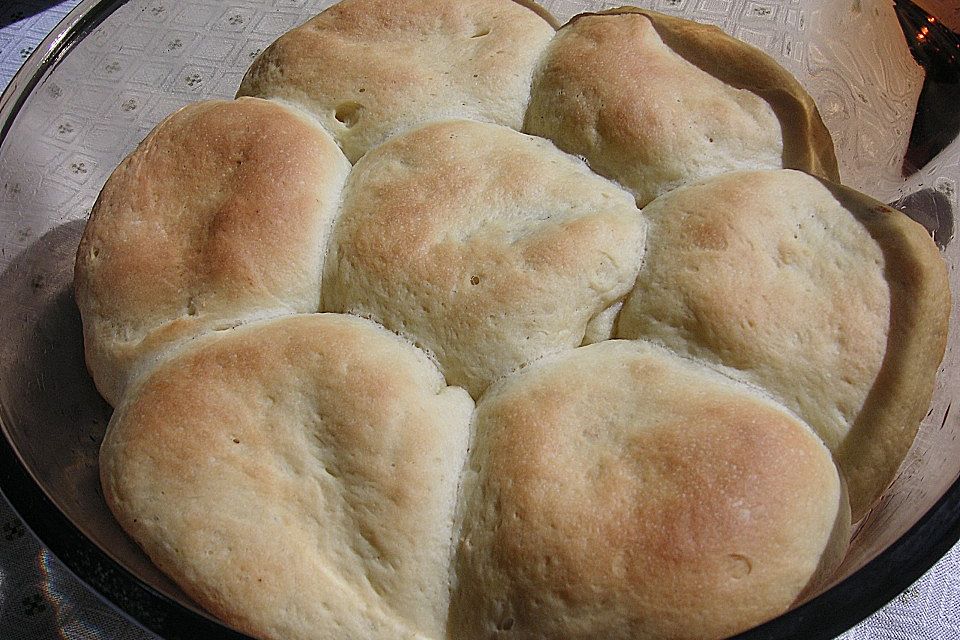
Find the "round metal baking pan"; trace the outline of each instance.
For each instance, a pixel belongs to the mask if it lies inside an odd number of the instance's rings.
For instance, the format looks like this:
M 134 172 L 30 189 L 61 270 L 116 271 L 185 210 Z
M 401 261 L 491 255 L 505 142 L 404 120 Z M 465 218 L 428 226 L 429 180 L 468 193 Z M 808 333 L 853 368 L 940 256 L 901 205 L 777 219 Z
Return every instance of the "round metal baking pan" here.
M 35 534 L 78 577 L 133 620 L 167 638 L 244 638 L 197 609 L 176 586 L 159 573 L 113 521 L 99 491 L 96 456 L 111 410 L 97 395 L 84 367 L 79 316 L 72 298 L 73 258 L 86 216 L 109 172 L 161 118 L 183 104 L 205 98 L 231 96 L 251 59 L 279 34 L 332 3 L 320 0 L 239 0 L 228 5 L 212 0 L 83 0 L 34 52 L 0 99 L 0 369 L 0 489 Z M 836 2 L 696 2 L 684 0 L 652 0 L 635 4 L 712 23 L 768 51 L 795 74 L 814 96 L 836 141 L 844 182 L 906 211 L 932 231 L 950 268 L 952 290 L 957 292 L 959 249 L 951 242 L 960 173 L 960 144 L 957 140 L 953 68 L 932 49 L 915 39 L 928 15 L 913 3 L 864 0 L 839 9 Z M 857 529 L 847 560 L 830 588 L 798 608 L 737 638 L 829 640 L 873 613 L 917 579 L 960 539 L 960 423 L 950 408 L 960 374 L 956 332 L 952 332 L 933 404 L 915 445 L 893 486 Z M 613 2 L 555 0 L 542 3 L 563 21 L 577 12 L 604 8 Z

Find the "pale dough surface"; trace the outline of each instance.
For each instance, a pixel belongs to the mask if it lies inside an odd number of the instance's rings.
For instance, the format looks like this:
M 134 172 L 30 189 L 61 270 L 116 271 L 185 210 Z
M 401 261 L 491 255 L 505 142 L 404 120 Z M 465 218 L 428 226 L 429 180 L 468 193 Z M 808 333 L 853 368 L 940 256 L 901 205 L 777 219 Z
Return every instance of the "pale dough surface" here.
M 833 186 L 794 170 L 732 173 L 669 193 L 643 209 L 650 222 L 646 264 L 618 319 L 617 337 L 653 340 L 686 355 L 731 368 L 805 418 L 837 456 L 849 483 L 854 514 L 858 519 L 889 484 L 913 440 L 929 402 L 934 378 L 945 345 L 950 301 L 945 264 L 925 230 L 903 214 L 846 188 Z
M 632 287 L 643 258 L 645 223 L 628 192 L 590 172 L 584 163 L 555 149 L 549 142 L 496 125 L 457 120 L 434 123 L 399 136 L 367 155 L 355 167 L 346 186 L 342 211 L 334 230 L 324 277 L 323 310 L 368 316 L 411 339 L 435 355 L 449 383 L 463 386 L 476 398 L 491 382 L 547 354 L 579 346 L 589 332 L 593 339 L 610 337 L 611 321 L 602 312 L 619 302 Z
M 352 163 L 387 138 L 417 124 L 449 118 L 467 118 L 520 128 L 527 104 L 533 67 L 555 31 L 543 10 L 509 0 L 344 0 L 278 39 L 251 65 L 237 94 L 289 99 L 312 112 L 336 138 Z
M 154 562 L 201 604 L 229 623 L 260 637 L 281 640 L 332 638 L 440 638 L 444 637 L 456 489 L 468 446 L 472 401 L 462 389 L 449 387 L 426 355 L 382 328 L 356 317 L 322 314 L 271 320 L 213 334 L 188 344 L 141 381 L 114 413 L 101 452 L 101 475 L 106 500 L 125 529 L 137 539 Z

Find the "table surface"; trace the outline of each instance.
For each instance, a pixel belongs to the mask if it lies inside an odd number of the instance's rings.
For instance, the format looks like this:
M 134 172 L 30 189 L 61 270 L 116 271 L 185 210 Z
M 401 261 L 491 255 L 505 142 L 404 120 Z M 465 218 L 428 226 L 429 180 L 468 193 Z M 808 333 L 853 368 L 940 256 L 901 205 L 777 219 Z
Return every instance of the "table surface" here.
M 47 638 L 133 640 L 156 640 L 156 636 L 131 623 L 72 575 L 30 532 L 4 499 L 0 496 L 0 638 L 8 640 L 42 640 Z M 960 638 L 960 548 L 958 544 L 923 577 L 884 608 L 842 636 L 837 640 L 916 640 Z M 0 5 L 0 91 L 4 88 L 36 46 L 80 0 L 1 0 Z

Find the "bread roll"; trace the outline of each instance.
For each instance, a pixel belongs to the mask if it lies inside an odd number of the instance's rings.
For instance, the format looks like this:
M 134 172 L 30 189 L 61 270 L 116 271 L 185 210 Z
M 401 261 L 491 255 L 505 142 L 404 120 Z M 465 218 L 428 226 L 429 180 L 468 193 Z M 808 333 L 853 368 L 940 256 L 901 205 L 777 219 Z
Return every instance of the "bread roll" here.
M 938 364 L 944 352 L 951 297 L 945 266 L 926 230 L 906 216 L 860 194 L 795 171 L 736 172 L 666 194 L 643 209 L 651 224 L 645 266 L 618 319 L 617 337 L 650 339 L 691 357 L 732 368 L 752 383 L 762 387 L 805 419 L 835 453 L 846 476 L 855 519 L 860 517 L 892 480 L 929 405 Z
M 520 128 L 527 103 L 533 66 L 555 31 L 542 11 L 511 0 L 344 0 L 278 39 L 257 58 L 241 84 L 238 94 L 280 98 L 298 103 L 313 112 L 338 141 L 352 163 L 392 135 L 420 123 L 451 118 L 467 118 Z
M 827 585 L 846 548 L 851 524 L 889 484 L 926 410 L 944 344 L 950 301 L 944 264 L 926 233 L 903 215 L 848 189 L 790 168 L 838 179 L 832 143 L 811 99 L 790 75 L 761 52 L 712 28 L 630 7 L 579 16 L 557 32 L 552 17 L 526 0 L 344 0 L 274 42 L 245 74 L 237 101 L 197 102 L 164 120 L 110 177 L 93 211 L 77 254 L 76 284 L 89 370 L 115 409 L 100 453 L 103 495 L 122 526 L 199 605 L 244 632 L 266 640 L 487 640 L 709 640 L 740 632 L 786 611 Z
M 334 230 L 324 278 L 323 310 L 367 316 L 410 338 L 437 358 L 449 384 L 464 386 L 476 398 L 492 381 L 547 354 L 580 345 L 590 322 L 631 290 L 642 260 L 645 225 L 629 194 L 590 172 L 583 163 L 556 150 L 550 143 L 495 125 L 464 121 L 446 121 L 425 126 L 387 142 L 357 163 L 346 186 L 342 211 Z
M 608 341 L 546 359 L 492 387 L 476 406 L 476 437 L 465 478 L 464 520 L 456 562 L 458 586 L 451 604 L 452 636 L 461 640 L 497 637 L 632 640 L 674 639 L 707 640 L 723 638 L 780 614 L 839 563 L 849 535 L 849 512 L 839 476 L 828 452 L 811 429 L 784 408 L 702 365 L 642 342 Z
M 324 250 L 343 182 L 350 166 L 329 135 L 305 114 L 269 101 L 247 98 L 235 101 L 206 101 L 186 106 L 160 123 L 111 175 L 98 198 L 79 245 L 75 274 L 76 297 L 83 321 L 86 361 L 99 391 L 113 405 L 117 405 L 130 379 L 170 346 L 211 329 L 230 326 L 251 318 L 318 310 Z
M 803 169 L 838 181 L 837 164 L 831 140 L 813 101 L 794 78 L 764 53 L 723 33 L 717 28 L 629 7 L 598 14 L 582 14 L 563 27 L 549 46 L 535 74 L 524 131 L 551 139 L 563 150 L 584 157 L 595 172 L 615 180 L 633 192 L 639 206 L 680 185 L 732 170 L 785 167 Z
M 390 333 L 362 319 L 333 315 L 302 315 L 252 324 L 195 340 L 160 365 L 131 390 L 112 418 L 100 454 L 103 494 L 119 521 L 158 565 L 204 607 L 241 630 L 261 638 L 290 640 L 328 638 L 443 638 L 445 633 L 454 506 L 457 484 L 467 450 L 472 402 L 463 389 L 449 388 L 427 356 Z

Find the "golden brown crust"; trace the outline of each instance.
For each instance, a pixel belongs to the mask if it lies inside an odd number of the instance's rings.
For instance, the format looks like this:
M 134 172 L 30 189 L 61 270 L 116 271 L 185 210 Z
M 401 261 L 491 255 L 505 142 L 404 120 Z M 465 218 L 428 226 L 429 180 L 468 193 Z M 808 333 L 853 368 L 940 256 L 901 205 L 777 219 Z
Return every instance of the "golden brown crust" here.
M 633 7 L 607 10 L 603 13 L 636 12 L 647 16 L 662 39 L 673 51 L 712 76 L 733 87 L 747 90 L 761 97 L 771 106 L 782 126 L 783 144 L 783 168 L 800 170 L 836 182 L 841 181 L 832 139 L 812 98 L 794 76 L 763 51 L 749 44 L 730 36 L 717 27 Z
M 532 0 L 343 0 L 272 44 L 250 67 L 237 94 L 268 97 L 198 103 L 167 118 L 117 170 L 101 193 L 78 251 L 76 281 L 89 367 L 101 392 L 117 407 L 100 455 L 104 495 L 125 530 L 202 606 L 243 631 L 269 639 L 357 638 L 711 639 L 742 631 L 815 594 L 840 563 L 849 536 L 851 503 L 857 518 L 890 482 L 926 409 L 945 342 L 950 302 L 944 264 L 918 224 L 862 195 L 794 171 L 731 171 L 784 166 L 838 179 L 832 143 L 812 100 L 794 78 L 765 54 L 711 27 L 632 7 L 579 15 L 563 28 Z M 586 159 L 598 174 L 545 140 L 517 133 L 521 126 Z M 392 331 L 351 315 L 311 314 L 319 307 L 380 320 Z M 638 202 L 655 223 L 651 237 Z
M 249 316 L 316 311 L 326 239 L 349 165 L 330 137 L 306 115 L 276 103 L 250 98 L 235 101 L 208 101 L 189 105 L 165 119 L 109 177 L 94 208 L 78 250 L 75 276 L 76 296 L 83 317 L 87 364 L 101 393 L 115 406 L 134 371 L 170 345 L 216 327 L 229 326 Z
M 198 339 L 161 364 L 132 389 L 113 416 L 101 452 L 101 475 L 105 498 L 123 527 L 142 545 L 153 561 L 202 605 L 227 622 L 259 637 L 288 640 L 308 638 L 441 638 L 444 634 L 455 493 L 466 450 L 473 403 L 462 389 L 448 388 L 427 357 L 385 330 L 359 318 L 332 315 L 300 315 L 240 327 Z
M 667 194 L 643 210 L 651 223 L 646 265 L 618 320 L 617 337 L 650 339 L 702 360 L 727 366 L 766 390 L 804 418 L 836 454 L 849 483 L 850 499 L 856 519 L 885 490 L 912 442 L 931 395 L 933 379 L 944 349 L 949 307 L 949 291 L 944 264 L 927 233 L 909 218 L 857 193 L 791 170 L 729 174 Z
M 593 318 L 620 300 L 631 287 L 642 260 L 645 225 L 629 194 L 590 172 L 583 163 L 556 150 L 550 143 L 497 125 L 463 121 L 446 121 L 425 126 L 391 140 L 358 162 L 346 186 L 341 216 L 334 229 L 324 279 L 323 310 L 369 316 L 433 353 L 450 383 L 464 386 L 476 398 L 492 381 L 549 353 L 580 345 Z
M 597 14 L 581 14 L 561 29 L 536 69 L 524 131 L 549 138 L 566 151 L 585 157 L 595 171 L 621 183 L 634 193 L 640 206 L 672 188 L 730 170 L 793 167 L 837 178 L 832 142 L 811 99 L 789 73 L 760 51 L 725 34 L 718 29 L 638 9 L 625 8 Z
M 851 189 L 828 183 L 823 183 L 869 231 L 874 241 L 881 247 L 884 257 L 884 275 L 889 287 L 891 306 L 885 356 L 862 409 L 845 441 L 835 454 L 851 488 L 851 505 L 856 516 L 864 514 L 881 492 L 889 486 L 916 436 L 919 425 L 929 408 L 939 365 L 945 352 L 952 303 L 946 264 L 925 229 L 902 213 Z M 872 487 L 873 491 L 865 498 L 853 493 L 865 494 L 861 487 Z
M 554 28 L 543 18 L 543 12 L 509 0 L 391 0 L 344 0 L 281 37 L 261 54 L 246 74 L 237 94 L 285 98 L 313 112 L 335 137 L 352 162 L 390 136 L 429 120 L 463 117 L 520 128 L 527 101 L 532 71 L 542 49 L 554 34 Z
M 839 478 L 827 450 L 807 426 L 781 407 L 705 367 L 641 342 L 607 341 L 545 360 L 491 388 L 477 406 L 475 440 L 466 477 L 465 518 L 457 560 L 459 587 L 452 601 L 451 618 L 456 638 L 487 638 L 509 628 L 511 638 L 706 639 L 726 637 L 785 611 L 815 575 L 823 558 L 840 561 L 831 544 L 845 546 L 849 528 Z

